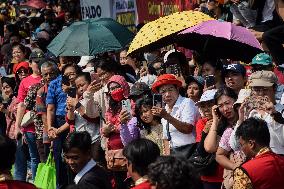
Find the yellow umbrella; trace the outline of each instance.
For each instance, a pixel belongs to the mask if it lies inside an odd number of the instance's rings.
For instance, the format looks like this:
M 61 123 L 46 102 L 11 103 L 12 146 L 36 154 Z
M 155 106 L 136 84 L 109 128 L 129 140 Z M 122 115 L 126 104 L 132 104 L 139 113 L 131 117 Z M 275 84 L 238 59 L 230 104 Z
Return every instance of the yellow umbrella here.
M 179 32 L 183 30 L 198 24 L 204 21 L 212 20 L 214 19 L 205 14 L 198 11 L 185 11 L 181 12 L 177 12 L 167 16 L 159 18 L 155 20 L 144 25 L 136 35 L 130 45 L 128 52 L 128 54 L 133 54 L 131 53 L 153 50 L 174 43 L 174 39 L 173 36 Z

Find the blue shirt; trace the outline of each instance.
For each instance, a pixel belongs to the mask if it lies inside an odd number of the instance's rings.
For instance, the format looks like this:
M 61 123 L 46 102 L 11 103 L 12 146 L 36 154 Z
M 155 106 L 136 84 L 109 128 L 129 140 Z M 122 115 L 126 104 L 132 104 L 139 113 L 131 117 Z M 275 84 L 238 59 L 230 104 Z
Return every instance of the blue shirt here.
M 46 100 L 46 105 L 51 104 L 55 105 L 55 115 L 60 116 L 65 116 L 66 114 L 66 106 L 67 94 L 63 92 L 62 87 L 62 76 L 60 75 L 54 80 L 50 82 L 48 89 Z

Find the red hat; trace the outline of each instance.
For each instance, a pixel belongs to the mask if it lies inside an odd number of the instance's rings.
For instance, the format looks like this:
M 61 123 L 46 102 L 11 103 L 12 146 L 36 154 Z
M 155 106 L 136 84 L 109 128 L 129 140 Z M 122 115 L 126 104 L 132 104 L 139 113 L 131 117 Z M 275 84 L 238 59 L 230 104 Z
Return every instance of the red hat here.
M 152 86 L 152 90 L 154 93 L 158 93 L 157 89 L 163 85 L 167 85 L 169 84 L 176 85 L 179 89 L 182 85 L 182 82 L 177 79 L 174 75 L 170 74 L 162 74 L 164 75 L 160 75 L 157 79 Z
M 17 74 L 15 73 L 21 68 L 27 69 L 28 71 L 29 67 L 29 63 L 27 62 L 22 62 L 18 63 L 15 67 L 14 65 L 13 73 Z

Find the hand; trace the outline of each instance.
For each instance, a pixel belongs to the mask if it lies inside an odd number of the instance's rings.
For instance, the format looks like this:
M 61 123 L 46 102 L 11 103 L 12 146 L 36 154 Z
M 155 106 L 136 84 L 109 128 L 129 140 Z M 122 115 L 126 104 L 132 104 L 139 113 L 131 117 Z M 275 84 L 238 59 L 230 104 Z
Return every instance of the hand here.
M 148 70 L 147 67 L 142 67 L 139 73 L 140 73 L 140 78 L 147 75 L 148 74 Z
M 120 122 L 121 124 L 125 124 L 129 121 L 131 116 L 130 115 L 128 111 L 127 110 L 123 110 L 120 112 L 119 119 L 120 117 Z
M 104 135 L 107 135 L 114 131 L 115 129 L 114 125 L 108 122 L 109 123 L 105 124 L 102 128 L 102 131 Z
M 56 139 L 58 137 L 56 133 L 57 133 L 57 129 L 53 127 L 51 127 L 48 131 L 48 137 L 52 140 Z
M 206 133 L 208 133 L 210 129 L 213 122 L 212 118 L 211 120 L 208 120 L 205 125 L 203 131 Z
M 220 120 L 220 115 L 216 112 L 218 112 L 218 108 L 220 108 L 216 105 L 215 104 L 212 108 L 212 111 L 213 121 L 219 122 Z
M 88 85 L 87 91 L 91 93 L 94 93 L 98 91 L 102 88 L 102 85 L 100 80 L 94 80 L 94 82 L 93 80 L 89 86 Z
M 153 115 L 156 116 L 163 118 L 165 118 L 168 114 L 165 109 L 159 107 L 153 106 L 151 110 Z
M 239 123 L 242 123 L 245 119 L 245 115 L 244 108 L 246 103 L 244 101 L 239 108 L 238 111 L 239 119 Z
M 254 31 L 256 30 L 251 29 L 250 30 L 254 36 L 255 36 L 257 40 L 261 41 L 262 39 L 263 33 L 265 32 Z
M 273 103 L 271 102 L 267 102 L 267 104 L 266 102 L 264 106 L 265 112 L 268 112 L 266 113 L 270 114 L 276 113 L 276 111 Z
M 62 88 L 63 92 L 67 93 L 70 87 L 71 86 L 69 86 L 62 84 Z
M 0 111 L 3 112 L 5 111 L 5 107 L 4 104 L 1 103 L 0 106 Z

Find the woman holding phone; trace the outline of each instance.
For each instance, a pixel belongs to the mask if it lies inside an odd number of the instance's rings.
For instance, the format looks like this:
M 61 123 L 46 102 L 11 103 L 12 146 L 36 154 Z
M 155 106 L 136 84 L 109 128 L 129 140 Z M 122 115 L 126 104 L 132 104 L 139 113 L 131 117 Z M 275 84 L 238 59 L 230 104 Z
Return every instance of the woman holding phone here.
M 238 114 L 233 107 L 233 105 L 237 99 L 237 96 L 233 90 L 229 88 L 225 87 L 221 88 L 216 92 L 215 97 L 215 104 L 212 108 L 212 115 L 213 117 L 211 125 L 208 134 L 205 139 L 204 144 L 204 149 L 209 153 L 216 153 L 219 146 L 226 143 L 226 141 L 229 141 L 230 136 L 228 137 L 223 137 L 228 128 L 233 128 L 238 119 Z M 225 173 L 224 175 L 224 181 L 226 182 L 228 178 L 225 178 Z

